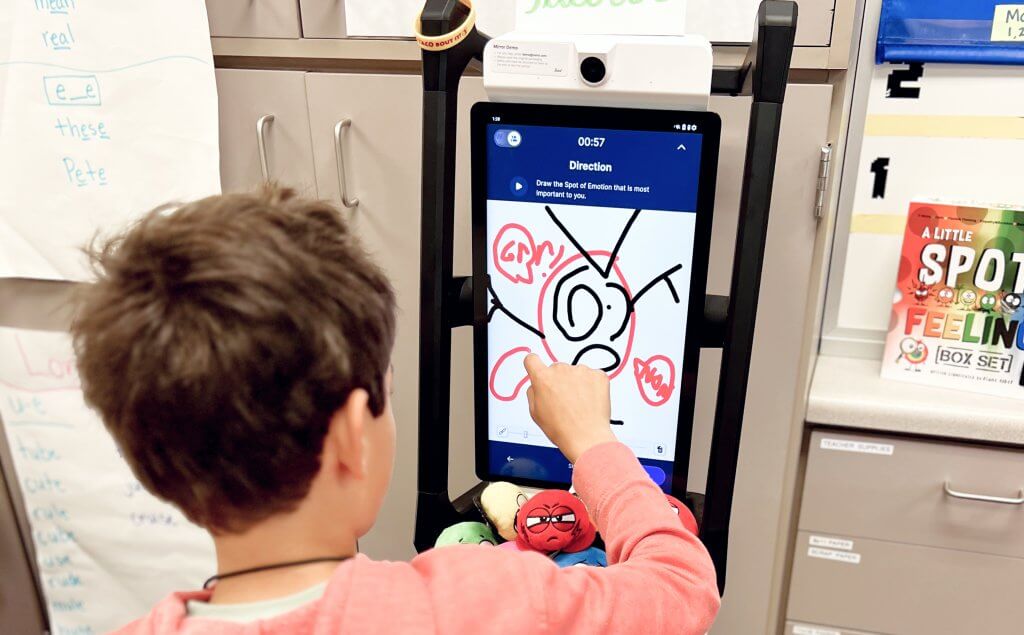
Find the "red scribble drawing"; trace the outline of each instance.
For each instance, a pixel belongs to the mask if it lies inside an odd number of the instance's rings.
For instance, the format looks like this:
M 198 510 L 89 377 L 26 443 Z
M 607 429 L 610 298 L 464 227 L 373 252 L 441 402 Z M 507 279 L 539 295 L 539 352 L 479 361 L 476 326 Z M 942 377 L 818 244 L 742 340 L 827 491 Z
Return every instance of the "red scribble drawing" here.
M 546 254 L 552 256 L 547 268 L 553 269 L 563 257 L 565 250 L 564 245 L 559 246 L 557 252 L 551 241 L 544 241 L 538 246 L 528 229 L 517 223 L 510 223 L 503 226 L 498 232 L 492 245 L 492 256 L 496 269 L 511 282 L 531 284 L 534 282 L 534 267 L 540 265 Z M 542 272 L 541 277 L 547 277 L 547 272 Z
M 491 371 L 488 384 L 490 392 L 496 399 L 507 402 L 515 400 L 524 386 L 528 383 L 529 379 L 523 366 L 523 360 L 531 351 L 529 347 L 521 346 L 512 349 L 500 356 Z M 515 384 L 511 391 L 501 391 L 497 386 L 499 372 L 506 377 L 523 375 Z M 512 382 L 499 382 L 505 384 Z
M 639 392 L 644 401 L 655 407 L 665 404 L 669 399 L 675 387 L 675 369 L 671 359 L 663 355 L 655 355 L 646 360 L 638 358 L 634 359 L 634 374 Z

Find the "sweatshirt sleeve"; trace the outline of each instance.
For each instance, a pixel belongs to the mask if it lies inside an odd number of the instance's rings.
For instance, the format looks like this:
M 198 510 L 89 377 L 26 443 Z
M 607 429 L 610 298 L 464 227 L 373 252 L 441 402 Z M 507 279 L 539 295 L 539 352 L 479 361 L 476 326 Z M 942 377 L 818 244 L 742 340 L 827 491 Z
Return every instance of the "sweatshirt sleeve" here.
M 508 632 L 523 627 L 535 632 L 566 634 L 624 633 L 702 635 L 709 630 L 720 605 L 713 565 L 699 538 L 687 531 L 630 450 L 620 443 L 608 443 L 590 449 L 579 458 L 574 469 L 574 486 L 592 515 L 607 545 L 608 568 L 582 567 L 559 568 L 540 554 L 485 549 L 475 546 L 434 549 L 413 561 L 428 578 L 440 632 L 464 632 L 452 629 L 484 627 L 484 632 Z M 477 598 L 449 613 L 442 579 L 459 570 L 464 584 L 482 570 L 488 572 L 485 586 L 495 595 Z M 474 618 L 486 616 L 482 623 Z

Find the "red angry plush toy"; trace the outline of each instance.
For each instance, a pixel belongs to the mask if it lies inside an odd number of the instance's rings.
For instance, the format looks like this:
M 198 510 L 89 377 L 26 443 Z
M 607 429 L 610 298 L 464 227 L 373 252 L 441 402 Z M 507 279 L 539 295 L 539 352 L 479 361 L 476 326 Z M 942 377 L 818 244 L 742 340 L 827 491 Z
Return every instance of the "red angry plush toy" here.
M 544 490 L 535 495 L 523 504 L 517 513 L 515 523 L 517 538 L 516 542 L 523 548 L 546 553 L 562 552 L 573 553 L 585 550 L 594 542 L 596 530 L 583 503 L 575 496 L 563 490 Z
M 679 517 L 682 523 L 686 529 L 695 535 L 698 535 L 698 526 L 694 515 L 686 505 L 678 499 L 670 494 L 665 494 L 670 506 Z

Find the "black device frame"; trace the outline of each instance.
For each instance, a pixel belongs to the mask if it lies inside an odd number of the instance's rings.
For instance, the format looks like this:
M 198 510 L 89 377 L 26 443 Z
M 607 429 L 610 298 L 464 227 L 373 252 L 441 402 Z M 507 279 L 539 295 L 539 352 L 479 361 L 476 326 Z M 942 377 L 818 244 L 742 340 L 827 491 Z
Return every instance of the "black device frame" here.
M 694 246 L 690 271 L 690 285 L 687 291 L 687 328 L 678 383 L 680 394 L 677 422 L 676 444 L 674 448 L 671 493 L 681 499 L 685 497 L 693 424 L 701 341 L 700 326 L 703 321 L 722 119 L 716 114 L 708 112 L 481 102 L 474 105 L 471 111 L 473 299 L 474 363 L 474 386 L 480 387 L 488 385 L 488 351 L 489 277 L 487 270 L 488 141 L 487 127 L 493 123 L 492 117 L 500 115 L 502 125 L 566 127 L 600 130 L 648 131 L 681 134 L 675 126 L 682 124 L 696 124 L 696 130 L 688 133 L 702 135 L 695 215 Z M 488 391 L 477 389 L 474 393 L 476 475 L 483 480 L 506 480 L 524 486 L 567 489 L 569 483 L 501 475 L 490 471 L 488 429 L 489 406 Z
M 729 530 L 755 327 L 782 111 L 797 25 L 797 4 L 789 0 L 762 0 L 757 13 L 756 30 L 743 65 L 713 68 L 711 93 L 752 96 L 748 129 L 730 295 L 705 297 L 701 347 L 723 350 L 705 495 L 688 494 L 686 500 L 697 513 L 701 538 L 715 563 L 720 591 L 724 594 Z M 421 222 L 418 491 L 414 545 L 420 552 L 431 547 L 441 530 L 475 512 L 473 500 L 484 486 L 483 482 L 453 500 L 448 491 L 451 367 L 451 329 L 473 323 L 472 278 L 453 276 L 456 140 L 459 80 L 472 60 L 481 61 L 488 38 L 474 27 L 466 38 L 448 50 L 423 50 L 423 108 Z M 420 21 L 421 33 L 435 37 L 452 31 L 464 22 L 470 10 L 459 0 L 426 0 Z

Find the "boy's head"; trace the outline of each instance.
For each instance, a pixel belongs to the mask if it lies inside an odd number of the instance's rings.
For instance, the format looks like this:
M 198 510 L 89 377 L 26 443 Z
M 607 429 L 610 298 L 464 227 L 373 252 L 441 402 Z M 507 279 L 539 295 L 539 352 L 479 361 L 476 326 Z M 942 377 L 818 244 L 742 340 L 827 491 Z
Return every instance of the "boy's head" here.
M 333 492 L 345 492 L 347 509 L 341 510 L 360 534 L 370 529 L 390 477 L 394 452 L 394 424 L 389 405 L 390 361 L 395 329 L 395 297 L 387 279 L 367 255 L 336 210 L 326 203 L 302 200 L 286 189 L 266 188 L 262 193 L 215 196 L 170 210 L 153 210 L 125 233 L 93 252 L 99 281 L 85 290 L 72 330 L 86 401 L 96 408 L 144 487 L 176 505 L 193 521 L 217 533 L 238 533 L 273 515 L 296 509 L 317 482 Z

